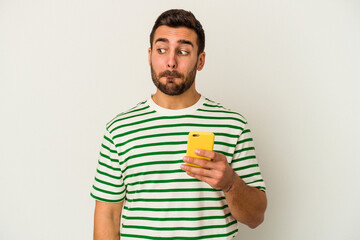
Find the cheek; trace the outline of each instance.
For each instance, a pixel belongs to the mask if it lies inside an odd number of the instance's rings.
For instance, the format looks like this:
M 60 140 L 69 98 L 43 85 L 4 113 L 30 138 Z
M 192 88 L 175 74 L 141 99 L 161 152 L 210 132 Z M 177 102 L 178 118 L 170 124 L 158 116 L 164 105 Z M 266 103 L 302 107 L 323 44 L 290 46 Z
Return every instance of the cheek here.
M 187 71 L 188 73 L 192 71 L 194 68 L 195 66 L 196 68 L 196 61 L 190 61 L 192 62 L 188 62 L 181 64 L 183 65 L 179 65 L 180 70 L 181 69 L 185 69 L 184 70 L 186 69 L 186 73 Z
M 154 56 L 150 59 L 151 61 L 151 63 L 154 69 L 162 68 L 162 67 L 164 64 L 164 60 L 160 58 Z

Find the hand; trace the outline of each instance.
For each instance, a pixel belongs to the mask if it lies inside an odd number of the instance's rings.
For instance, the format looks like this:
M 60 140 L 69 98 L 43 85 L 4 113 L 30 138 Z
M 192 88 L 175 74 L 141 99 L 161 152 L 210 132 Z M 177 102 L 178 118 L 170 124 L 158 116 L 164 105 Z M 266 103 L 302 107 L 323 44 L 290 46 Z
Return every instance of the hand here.
M 184 164 L 181 165 L 181 169 L 187 172 L 187 174 L 209 184 L 212 188 L 216 189 L 220 189 L 225 191 L 232 185 L 234 177 L 234 173 L 232 169 L 228 163 L 226 158 L 223 154 L 212 151 L 198 149 L 194 152 L 200 156 L 206 157 L 211 159 L 211 161 L 203 159 L 195 158 L 190 157 L 186 156 L 183 158 L 184 162 L 194 164 L 201 167 L 195 167 Z

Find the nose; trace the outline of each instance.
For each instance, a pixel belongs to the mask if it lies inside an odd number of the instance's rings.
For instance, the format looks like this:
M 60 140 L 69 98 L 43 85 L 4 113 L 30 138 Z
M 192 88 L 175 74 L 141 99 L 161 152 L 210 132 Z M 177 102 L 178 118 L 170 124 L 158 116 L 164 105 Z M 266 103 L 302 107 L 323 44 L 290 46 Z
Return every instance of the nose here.
M 171 69 L 175 69 L 177 67 L 177 63 L 175 54 L 173 53 L 172 53 L 168 55 L 167 67 Z

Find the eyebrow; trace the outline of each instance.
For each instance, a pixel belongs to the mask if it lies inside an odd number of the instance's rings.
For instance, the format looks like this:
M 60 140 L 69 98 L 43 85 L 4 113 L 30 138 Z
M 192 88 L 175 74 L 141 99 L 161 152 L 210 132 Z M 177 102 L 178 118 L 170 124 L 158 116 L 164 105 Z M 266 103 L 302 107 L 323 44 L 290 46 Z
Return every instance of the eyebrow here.
M 192 46 L 193 48 L 194 46 L 192 42 L 187 40 L 181 40 L 183 39 L 176 41 L 181 44 L 187 44 Z M 160 38 L 156 39 L 155 43 L 160 42 L 170 43 L 169 42 L 169 40 L 165 38 Z

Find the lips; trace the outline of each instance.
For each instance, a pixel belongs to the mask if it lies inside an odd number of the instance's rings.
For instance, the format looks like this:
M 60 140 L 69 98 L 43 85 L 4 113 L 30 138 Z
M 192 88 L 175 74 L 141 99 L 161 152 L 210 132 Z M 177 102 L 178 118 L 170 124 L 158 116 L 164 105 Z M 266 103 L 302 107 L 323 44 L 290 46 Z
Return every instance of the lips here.
M 160 79 L 161 77 L 165 77 L 169 79 L 178 78 L 183 78 L 183 75 L 180 73 L 176 71 L 163 71 L 165 72 L 161 72 L 159 75 Z
M 175 83 L 175 79 L 177 78 L 171 77 L 166 77 L 166 83 Z

